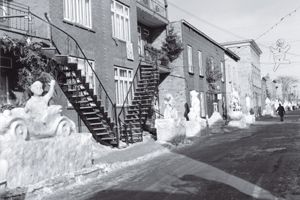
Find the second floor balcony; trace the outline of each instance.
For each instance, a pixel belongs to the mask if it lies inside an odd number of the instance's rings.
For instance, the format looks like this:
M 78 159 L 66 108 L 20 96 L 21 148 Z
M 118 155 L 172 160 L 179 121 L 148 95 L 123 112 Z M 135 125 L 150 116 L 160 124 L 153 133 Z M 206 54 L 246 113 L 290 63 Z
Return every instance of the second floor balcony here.
M 9 30 L 22 33 L 31 35 L 33 34 L 32 23 L 33 23 L 32 18 L 30 14 L 30 8 L 27 6 L 23 4 L 12 1 L 11 1 L 4 0 L 0 1 L 0 28 L 3 30 Z
M 139 22 L 149 27 L 159 27 L 164 26 L 168 24 L 167 11 L 167 7 L 166 0 L 137 0 L 137 17 Z

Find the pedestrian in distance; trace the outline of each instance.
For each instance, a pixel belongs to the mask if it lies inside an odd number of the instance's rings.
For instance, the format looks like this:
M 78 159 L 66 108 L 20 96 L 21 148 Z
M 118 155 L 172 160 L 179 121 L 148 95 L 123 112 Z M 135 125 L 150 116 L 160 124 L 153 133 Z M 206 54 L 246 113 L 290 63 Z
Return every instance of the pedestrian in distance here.
M 280 117 L 280 121 L 283 121 L 283 116 L 284 118 L 285 110 L 284 108 L 280 103 L 276 111 Z

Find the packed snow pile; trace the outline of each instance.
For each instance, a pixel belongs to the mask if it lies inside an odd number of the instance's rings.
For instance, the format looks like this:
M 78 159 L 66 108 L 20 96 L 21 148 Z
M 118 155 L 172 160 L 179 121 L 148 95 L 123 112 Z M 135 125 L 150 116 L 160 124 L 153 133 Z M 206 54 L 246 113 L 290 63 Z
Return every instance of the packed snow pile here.
M 89 133 L 81 133 L 79 134 L 73 134 L 67 137 L 58 137 L 39 140 L 25 141 L 21 140 L 9 141 L 2 141 L 0 148 L 0 158 L 8 161 L 7 183 L 9 188 L 19 187 L 37 183 L 48 178 L 55 177 L 93 166 L 94 159 L 112 150 L 110 147 L 106 147 L 96 142 Z
M 220 113 L 215 111 L 216 112 L 213 112 L 212 116 L 208 119 L 208 123 L 209 127 L 211 133 L 215 134 L 216 133 L 221 133 L 222 131 L 223 125 L 224 127 L 224 121 Z

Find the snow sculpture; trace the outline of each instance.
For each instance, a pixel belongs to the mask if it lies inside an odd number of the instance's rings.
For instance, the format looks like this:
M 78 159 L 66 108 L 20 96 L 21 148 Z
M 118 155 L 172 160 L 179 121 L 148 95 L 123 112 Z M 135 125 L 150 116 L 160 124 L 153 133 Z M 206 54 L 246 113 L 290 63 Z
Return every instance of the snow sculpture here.
M 206 121 L 200 117 L 200 101 L 198 97 L 198 92 L 194 90 L 190 91 L 191 105 L 190 111 L 188 114 L 189 119 L 190 120 L 185 122 L 186 134 L 187 137 L 193 137 L 199 134 L 202 128 L 206 127 Z
M 198 94 L 200 94 L 196 91 L 194 90 L 190 92 L 191 101 L 191 105 L 190 112 L 188 114 L 189 119 L 192 121 L 199 121 L 200 119 L 200 100 L 198 98 Z
M 174 105 L 174 99 L 172 95 L 170 94 L 166 94 L 165 98 L 164 99 L 165 108 L 164 113 L 164 119 L 177 119 L 178 117 L 178 113 Z
M 247 112 L 245 116 L 246 123 L 249 124 L 253 124 L 255 121 L 255 115 L 250 113 L 251 107 L 251 100 L 249 96 L 246 96 L 246 104 Z
M 167 93 L 164 99 L 165 108 L 164 113 L 164 119 L 156 119 L 155 122 L 155 127 L 157 130 L 157 140 L 161 142 L 171 142 L 174 138 L 178 137 L 178 128 L 180 124 L 180 120 L 178 118 L 178 113 L 175 107 L 174 103 L 174 99 L 172 95 Z
M 269 98 L 266 98 L 265 103 L 266 105 L 264 110 L 263 111 L 262 115 L 265 116 L 269 116 L 273 117 L 275 116 L 274 114 L 274 110 L 272 106 L 272 103 Z
M 229 126 L 233 127 L 244 128 L 247 126 L 242 112 L 241 109 L 240 100 L 238 92 L 234 89 L 233 90 L 231 95 L 230 110 L 228 114 L 230 121 L 228 125 Z
M 32 84 L 30 88 L 33 94 L 33 96 L 29 99 L 24 108 L 15 108 L 11 110 L 6 110 L 2 113 L 0 113 L 0 135 L 4 135 L 5 140 L 16 139 L 21 137 L 25 140 L 52 137 L 56 135 L 69 135 L 75 131 L 75 123 L 68 118 L 61 115 L 62 106 L 58 105 L 52 105 L 48 106 L 49 101 L 52 97 L 54 92 L 55 81 L 53 79 L 50 83 L 50 89 L 46 95 L 42 96 L 43 90 L 41 81 L 37 81 Z

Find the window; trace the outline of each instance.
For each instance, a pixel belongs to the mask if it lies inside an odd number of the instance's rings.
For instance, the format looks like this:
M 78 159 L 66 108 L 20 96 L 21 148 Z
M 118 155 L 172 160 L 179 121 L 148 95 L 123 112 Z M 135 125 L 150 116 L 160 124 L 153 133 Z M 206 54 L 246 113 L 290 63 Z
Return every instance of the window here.
M 113 37 L 115 37 L 121 40 L 128 41 L 130 41 L 130 26 L 129 9 L 128 7 L 114 0 L 112 0 L 111 5 L 111 13 L 112 27 L 112 31 Z
M 200 92 L 200 111 L 201 117 L 205 117 L 206 116 L 205 109 L 205 105 L 204 92 Z
M 2 0 L 0 3 L 1 8 L 0 6 L 1 11 L 0 12 L 0 16 L 3 17 L 8 15 L 8 4 L 7 0 Z M 5 18 L 4 18 L 1 20 L 5 20 Z
M 225 63 L 221 62 L 221 75 L 222 73 L 221 81 L 224 82 L 225 80 L 225 76 L 224 72 L 225 72 L 224 64 Z
M 198 57 L 199 71 L 199 75 L 202 76 L 204 75 L 203 72 L 204 74 L 203 69 L 202 56 L 202 52 L 200 51 L 198 51 Z
M 193 66 L 192 51 L 192 47 L 188 45 L 187 48 L 188 63 L 188 70 L 190 73 L 194 73 Z
M 127 69 L 118 67 L 115 67 L 114 72 L 115 85 L 116 95 L 116 102 L 117 106 L 122 106 L 125 99 L 128 91 L 132 82 L 133 74 L 132 70 Z M 131 93 L 131 94 L 129 97 L 129 104 L 131 104 L 131 101 L 133 97 L 133 93 Z
M 89 62 L 91 65 L 92 66 L 93 70 L 91 68 L 87 61 L 83 59 L 79 58 L 71 57 L 69 57 L 69 62 L 72 63 L 77 63 L 77 67 L 80 71 L 81 69 L 81 75 L 86 77 L 86 83 L 89 83 L 89 87 L 90 89 L 94 89 L 94 93 L 95 95 L 97 91 L 96 88 L 96 81 L 95 74 L 93 72 L 95 69 L 95 62 L 90 60 L 89 61 Z
M 64 19 L 71 22 L 82 25 L 89 28 L 92 28 L 91 11 L 91 0 L 64 0 Z

